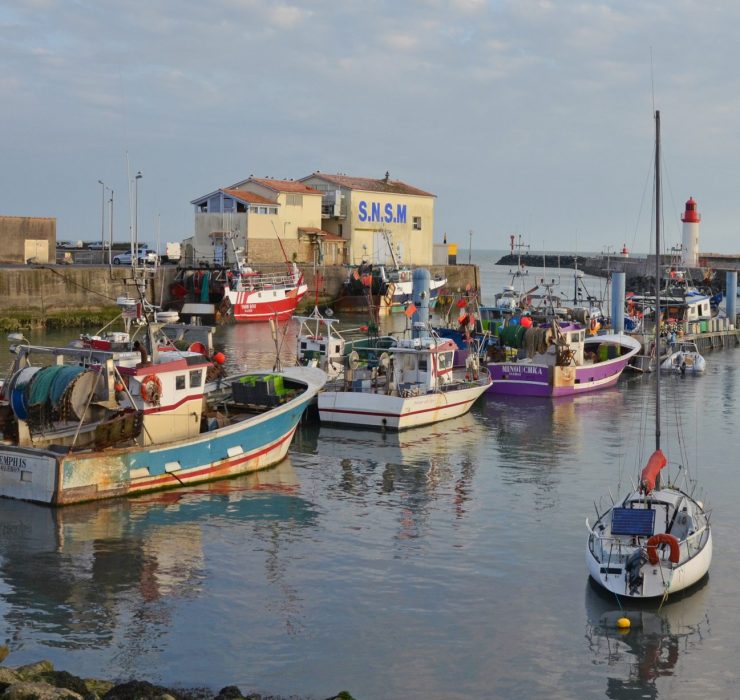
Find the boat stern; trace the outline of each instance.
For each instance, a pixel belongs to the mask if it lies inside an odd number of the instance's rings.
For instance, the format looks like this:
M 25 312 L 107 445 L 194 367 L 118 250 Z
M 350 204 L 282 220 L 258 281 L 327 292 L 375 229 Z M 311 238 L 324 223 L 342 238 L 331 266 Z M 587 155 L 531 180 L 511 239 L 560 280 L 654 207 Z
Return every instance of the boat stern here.
M 58 455 L 51 451 L 31 450 L 3 445 L 0 449 L 0 497 L 4 497 L 50 504 L 56 502 L 58 490 L 60 462 L 62 455 Z

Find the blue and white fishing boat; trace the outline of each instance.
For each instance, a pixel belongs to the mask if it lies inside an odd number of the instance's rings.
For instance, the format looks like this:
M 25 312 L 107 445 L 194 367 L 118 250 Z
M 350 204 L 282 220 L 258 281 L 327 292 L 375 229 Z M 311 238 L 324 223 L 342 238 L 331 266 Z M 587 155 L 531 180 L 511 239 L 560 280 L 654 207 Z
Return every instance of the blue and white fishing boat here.
M 250 372 L 220 377 L 218 358 L 210 359 L 201 343 L 181 351 L 160 334 L 160 324 L 149 323 L 135 350 L 120 333 L 113 344 L 97 340 L 68 347 L 35 346 L 23 340 L 10 348 L 16 358 L 0 392 L 0 496 L 58 505 L 132 495 L 239 475 L 269 467 L 284 459 L 294 433 L 307 406 L 323 386 L 327 375 L 315 368 L 297 367 L 278 372 Z

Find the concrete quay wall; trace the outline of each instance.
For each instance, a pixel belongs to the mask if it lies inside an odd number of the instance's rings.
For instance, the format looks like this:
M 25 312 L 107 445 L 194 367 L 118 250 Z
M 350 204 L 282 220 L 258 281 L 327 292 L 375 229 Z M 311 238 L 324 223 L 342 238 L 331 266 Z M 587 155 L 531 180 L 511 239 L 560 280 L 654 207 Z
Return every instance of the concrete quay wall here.
M 89 265 L 43 265 L 45 266 L 0 267 L 0 295 L 4 314 L 20 313 L 36 315 L 40 318 L 57 313 L 95 311 L 114 306 L 118 297 L 128 295 L 136 299 L 138 294 L 132 281 L 130 268 Z M 305 308 L 313 308 L 318 287 L 319 304 L 328 304 L 336 298 L 348 274 L 348 268 L 344 266 L 326 266 L 315 268 L 309 267 L 303 268 L 309 291 L 301 305 Z M 479 271 L 476 265 L 429 266 L 432 277 L 439 275 L 448 278 L 447 288 L 451 291 L 464 290 L 468 284 L 477 289 L 479 285 Z M 165 265 L 151 271 L 147 281 L 147 300 L 165 306 L 170 302 L 169 288 L 177 272 L 177 267 Z M 262 272 L 284 272 L 286 266 L 282 265 L 260 265 Z
M 0 293 L 4 313 L 37 313 L 42 317 L 49 313 L 94 311 L 115 305 L 116 299 L 127 294 L 135 298 L 138 294 L 131 281 L 131 269 L 110 268 L 106 266 L 79 266 L 52 265 L 44 266 L 0 268 Z M 163 281 L 166 294 L 170 281 L 174 278 L 175 268 L 162 266 L 147 280 L 147 298 L 158 304 Z

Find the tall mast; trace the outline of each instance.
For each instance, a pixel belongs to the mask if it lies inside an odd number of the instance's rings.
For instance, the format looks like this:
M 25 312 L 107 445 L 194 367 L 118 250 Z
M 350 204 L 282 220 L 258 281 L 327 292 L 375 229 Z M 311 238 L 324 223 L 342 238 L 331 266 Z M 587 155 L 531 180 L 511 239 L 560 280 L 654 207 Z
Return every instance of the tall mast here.
M 660 289 L 661 285 L 660 274 L 661 270 L 660 257 L 661 236 L 660 231 L 661 217 L 660 160 L 660 113 L 658 109 L 655 113 L 656 136 L 655 159 L 655 192 L 656 202 L 655 211 L 656 215 L 655 228 L 655 245 L 656 249 L 655 268 L 656 307 L 655 314 L 656 323 L 655 330 L 656 337 L 655 341 L 656 357 L 656 389 L 655 406 L 656 421 L 655 432 L 656 450 L 660 449 L 660 360 L 661 356 L 660 345 L 660 331 L 661 309 Z M 659 488 L 658 481 L 655 488 Z

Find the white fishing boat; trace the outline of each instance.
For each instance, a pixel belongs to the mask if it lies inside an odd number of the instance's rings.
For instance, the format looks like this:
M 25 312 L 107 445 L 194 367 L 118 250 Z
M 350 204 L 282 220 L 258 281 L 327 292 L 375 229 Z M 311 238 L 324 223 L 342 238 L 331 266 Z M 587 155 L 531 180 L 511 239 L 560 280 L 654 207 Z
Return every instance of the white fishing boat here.
M 684 374 L 686 373 L 695 374 L 700 374 L 704 372 L 706 368 L 706 361 L 699 351 L 695 341 L 682 340 L 672 346 L 672 351 L 668 357 L 661 363 L 661 370 Z
M 349 356 L 354 349 L 371 366 L 377 366 L 382 352 L 396 344 L 396 338 L 392 336 L 376 336 L 373 326 L 368 325 L 339 331 L 338 326 L 338 319 L 322 315 L 317 306 L 309 316 L 294 316 L 293 320 L 300 324 L 296 338 L 296 362 L 298 366 L 316 367 L 325 372 L 329 379 L 335 379 L 343 374 L 349 362 Z
M 429 271 L 420 268 L 414 271 L 412 292 L 414 299 L 404 313 L 412 320 L 409 337 L 402 338 L 378 354 L 378 350 L 354 349 L 350 354 L 347 368 L 340 379 L 328 384 L 318 398 L 319 417 L 322 422 L 373 428 L 397 430 L 434 423 L 464 415 L 492 382 L 487 369 L 481 367 L 477 353 L 469 353 L 464 366 L 455 366 L 455 354 L 458 348 L 453 340 L 439 337 L 432 329 L 429 322 L 430 276 Z
M 452 340 L 440 338 L 422 329 L 417 329 L 415 337 L 399 340 L 396 345 L 385 350 L 377 367 L 364 367 L 358 356 L 354 356 L 341 381 L 329 384 L 317 399 L 321 423 L 336 423 L 362 427 L 383 428 L 397 430 L 429 424 L 463 415 L 492 383 L 487 369 L 480 367 L 475 354 L 470 354 L 465 367 L 454 367 L 454 358 L 457 346 Z
M 642 472 L 638 486 L 624 498 L 598 513 L 593 527 L 586 521 L 588 532 L 586 559 L 589 574 L 596 583 L 616 595 L 634 599 L 663 598 L 688 588 L 702 579 L 708 572 L 712 556 L 712 539 L 709 512 L 695 496 L 685 465 L 679 466 L 678 475 L 683 477 L 685 488 L 661 474 L 668 461 L 660 445 L 661 372 L 657 372 L 655 403 L 655 449 Z M 656 203 L 656 251 L 660 251 L 660 114 L 656 111 L 656 155 L 655 159 Z M 659 280 L 659 256 L 656 254 L 656 280 Z M 657 353 L 660 357 L 660 334 L 656 333 Z M 658 307 L 660 303 L 660 289 L 656 288 Z

